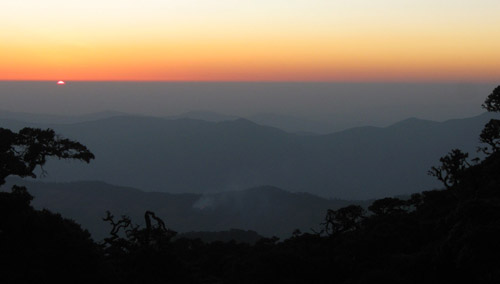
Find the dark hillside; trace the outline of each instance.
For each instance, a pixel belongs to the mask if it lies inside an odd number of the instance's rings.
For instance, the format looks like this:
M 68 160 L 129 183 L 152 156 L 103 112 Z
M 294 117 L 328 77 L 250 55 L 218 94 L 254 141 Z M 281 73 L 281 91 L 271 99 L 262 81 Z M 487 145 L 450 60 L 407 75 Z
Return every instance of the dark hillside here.
M 327 208 L 339 208 L 353 202 L 344 200 L 329 200 L 305 193 L 291 193 L 275 187 L 260 187 L 241 191 L 220 193 L 202 195 L 198 194 L 174 194 L 154 192 L 145 192 L 131 188 L 114 186 L 100 182 L 45 183 L 35 182 L 24 182 L 17 180 L 12 180 L 6 188 L 12 183 L 25 185 L 34 197 L 33 206 L 40 209 L 45 208 L 73 219 L 88 229 L 96 240 L 101 240 L 109 234 L 110 226 L 102 220 L 108 210 L 117 216 L 128 215 L 139 224 L 143 224 L 143 213 L 148 210 L 156 212 L 158 216 L 164 219 L 167 225 L 179 232 L 204 231 L 226 231 L 234 228 L 255 231 L 261 235 L 269 237 L 274 235 L 284 238 L 289 236 L 296 228 L 308 232 L 312 228 L 317 228 Z

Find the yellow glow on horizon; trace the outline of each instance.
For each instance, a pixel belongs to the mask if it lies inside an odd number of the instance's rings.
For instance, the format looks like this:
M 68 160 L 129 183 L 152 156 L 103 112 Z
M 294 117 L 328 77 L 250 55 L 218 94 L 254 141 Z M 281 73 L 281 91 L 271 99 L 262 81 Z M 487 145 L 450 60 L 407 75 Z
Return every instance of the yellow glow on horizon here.
M 74 3 L 60 0 L 38 1 L 31 0 L 21 1 L 5 0 L 0 6 L 0 80 L 53 80 L 59 78 L 70 80 L 191 80 L 284 81 L 288 80 L 321 81 L 386 81 L 391 80 L 428 81 L 451 80 L 491 81 L 500 79 L 500 1 L 392 0 L 367 1 L 286 0 L 227 0 L 141 1 L 90 1 Z

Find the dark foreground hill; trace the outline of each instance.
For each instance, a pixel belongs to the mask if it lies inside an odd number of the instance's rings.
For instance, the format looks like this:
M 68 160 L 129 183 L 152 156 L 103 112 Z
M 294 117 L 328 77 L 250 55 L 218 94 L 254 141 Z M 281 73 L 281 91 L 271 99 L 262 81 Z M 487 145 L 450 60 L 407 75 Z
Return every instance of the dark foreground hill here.
M 434 190 L 412 195 L 408 200 L 386 198 L 374 201 L 368 213 L 359 206 L 353 205 L 328 211 L 323 234 L 294 232 L 293 236 L 281 242 L 274 238 L 261 239 L 253 245 L 233 242 L 207 242 L 183 238 L 175 238 L 175 233 L 153 214 L 147 212 L 150 223 L 140 227 L 129 226 L 127 219 L 114 218 L 109 220 L 119 234 L 111 234 L 103 243 L 95 244 L 78 224 L 45 210 L 34 210 L 30 205 L 30 195 L 19 187 L 11 193 L 0 192 L 0 270 L 5 283 L 51 283 L 69 280 L 73 283 L 319 283 L 326 281 L 340 283 L 498 283 L 500 279 L 499 241 L 500 235 L 500 152 L 496 151 L 478 164 L 452 171 L 458 179 L 445 190 Z M 282 195 L 280 189 L 261 189 L 272 195 Z
M 197 194 L 174 194 L 154 192 L 145 192 L 131 188 L 114 186 L 100 182 L 45 183 L 35 182 L 19 182 L 15 183 L 25 185 L 34 197 L 33 204 L 36 208 L 46 208 L 54 212 L 60 213 L 64 216 L 75 220 L 90 231 L 95 239 L 100 240 L 108 236 L 111 226 L 102 220 L 108 210 L 116 216 L 129 215 L 136 223 L 144 225 L 144 212 L 149 210 L 154 212 L 165 221 L 168 226 L 180 233 L 196 231 L 226 231 L 234 228 L 246 230 L 252 230 L 264 236 L 289 237 L 295 229 L 309 232 L 311 228 L 317 229 L 327 209 L 345 206 L 353 202 L 342 200 L 329 200 L 305 193 L 291 193 L 272 186 L 254 188 L 240 191 L 201 195 Z
M 36 126 L 53 128 L 62 135 L 80 141 L 91 149 L 96 157 L 91 166 L 70 162 L 50 162 L 45 167 L 48 172 L 47 181 L 101 180 L 108 183 L 139 188 L 144 190 L 177 193 L 206 193 L 239 190 L 269 184 L 295 192 L 307 192 L 322 196 L 347 199 L 365 199 L 419 192 L 437 185 L 434 179 L 426 175 L 427 170 L 452 147 L 475 153 L 479 131 L 492 115 L 485 114 L 477 117 L 439 122 L 409 119 L 386 128 L 366 127 L 352 129 L 327 135 L 304 136 L 288 133 L 275 128 L 267 127 L 242 119 L 232 121 L 212 122 L 188 119 L 169 120 L 160 118 L 120 116 L 74 124 L 56 125 L 45 124 Z M 19 127 L 26 124 L 10 121 L 2 121 L 3 126 Z

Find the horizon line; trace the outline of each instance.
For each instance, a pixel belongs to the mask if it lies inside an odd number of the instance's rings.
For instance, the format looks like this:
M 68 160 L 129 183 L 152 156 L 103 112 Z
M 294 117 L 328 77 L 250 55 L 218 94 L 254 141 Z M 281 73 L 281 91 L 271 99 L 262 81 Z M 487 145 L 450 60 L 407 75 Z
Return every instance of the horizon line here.
M 108 80 L 102 79 L 94 79 L 90 80 L 80 79 L 72 80 L 56 79 L 52 80 L 46 79 L 0 79 L 0 82 L 57 82 L 61 80 L 67 83 L 76 82 L 80 82 L 125 83 L 309 83 L 354 84 L 500 84 L 499 80 L 146 80 L 142 79 L 134 80 L 120 80 L 112 79 Z

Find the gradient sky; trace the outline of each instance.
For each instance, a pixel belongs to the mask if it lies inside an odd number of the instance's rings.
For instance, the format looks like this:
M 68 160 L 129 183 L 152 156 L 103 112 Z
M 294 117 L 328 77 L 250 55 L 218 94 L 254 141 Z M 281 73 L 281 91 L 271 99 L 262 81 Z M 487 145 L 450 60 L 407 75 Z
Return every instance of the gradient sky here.
M 500 0 L 259 0 L 91 0 L 81 1 L 59 0 L 1 0 L 0 5 L 0 80 L 153 80 L 240 81 L 461 81 L 492 82 L 500 78 Z

